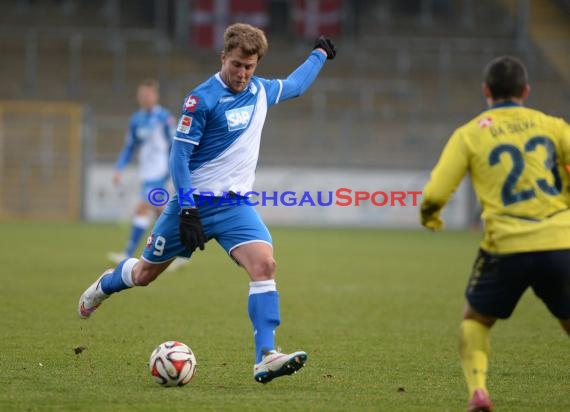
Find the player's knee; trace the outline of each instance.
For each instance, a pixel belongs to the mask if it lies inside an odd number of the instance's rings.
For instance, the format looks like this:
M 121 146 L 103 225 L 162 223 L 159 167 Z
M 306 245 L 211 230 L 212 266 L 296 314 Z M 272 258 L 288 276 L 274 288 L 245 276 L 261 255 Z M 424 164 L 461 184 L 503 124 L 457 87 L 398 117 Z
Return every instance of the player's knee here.
M 252 270 L 251 276 L 254 280 L 259 281 L 273 279 L 275 274 L 276 267 L 276 263 L 273 257 L 269 256 L 254 263 Z

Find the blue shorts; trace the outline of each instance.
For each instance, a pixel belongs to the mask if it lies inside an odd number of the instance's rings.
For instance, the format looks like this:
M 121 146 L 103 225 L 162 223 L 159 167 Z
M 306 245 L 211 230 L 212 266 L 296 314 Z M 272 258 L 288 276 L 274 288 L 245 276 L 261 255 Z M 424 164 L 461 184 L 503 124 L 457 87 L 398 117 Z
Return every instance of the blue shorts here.
M 465 294 L 467 300 L 472 308 L 484 315 L 504 319 L 509 318 L 520 298 L 529 286 L 534 292 L 546 305 L 551 313 L 559 319 L 570 319 L 570 250 L 559 250 L 505 254 L 491 254 L 483 250 L 479 250 Z
M 219 202 L 219 198 L 210 198 L 214 202 L 196 202 L 204 230 L 208 240 L 215 239 L 230 255 L 232 250 L 241 245 L 253 242 L 262 242 L 272 245 L 272 240 L 269 232 L 255 208 L 243 202 Z M 168 261 L 178 256 L 186 258 L 190 258 L 192 254 L 180 241 L 179 230 L 179 215 L 180 207 L 178 203 L 178 196 L 174 195 L 156 222 L 142 255 L 143 259 L 152 263 L 159 263 Z
M 149 194 L 152 189 L 161 188 L 166 188 L 169 180 L 169 174 L 163 178 L 156 180 L 151 180 L 143 181 L 140 194 L 142 200 L 150 204 L 149 198 Z

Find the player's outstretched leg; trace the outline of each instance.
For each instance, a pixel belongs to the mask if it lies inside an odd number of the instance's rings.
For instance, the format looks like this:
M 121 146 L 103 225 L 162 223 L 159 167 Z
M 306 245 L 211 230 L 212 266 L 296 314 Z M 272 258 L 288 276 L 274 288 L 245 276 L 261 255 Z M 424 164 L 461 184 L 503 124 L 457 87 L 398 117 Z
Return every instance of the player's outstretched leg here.
M 286 354 L 273 350 L 265 353 L 261 361 L 254 365 L 254 369 L 253 373 L 255 381 L 265 384 L 278 377 L 293 374 L 303 367 L 308 358 L 307 352 L 299 351 L 288 354 Z
M 89 318 L 94 311 L 100 306 L 102 302 L 112 294 L 134 286 L 132 278 L 132 271 L 134 266 L 139 260 L 134 258 L 129 258 L 120 263 L 115 269 L 110 269 L 104 272 L 93 284 L 89 286 L 81 296 L 79 300 L 78 309 L 78 314 L 80 318 L 85 319 Z
M 250 282 L 250 288 L 248 306 L 249 315 L 253 325 L 256 354 L 256 362 L 253 369 L 254 378 L 257 382 L 266 383 L 280 376 L 291 375 L 303 367 L 308 357 L 305 352 L 300 351 L 289 354 L 285 354 L 275 349 L 275 329 L 280 325 L 280 312 L 279 297 L 274 279 L 267 280 Z

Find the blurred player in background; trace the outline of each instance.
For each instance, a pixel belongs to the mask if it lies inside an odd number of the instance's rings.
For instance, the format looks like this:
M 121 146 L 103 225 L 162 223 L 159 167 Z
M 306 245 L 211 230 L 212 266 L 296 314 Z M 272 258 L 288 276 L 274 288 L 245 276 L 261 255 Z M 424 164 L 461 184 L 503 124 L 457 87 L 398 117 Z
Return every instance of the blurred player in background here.
M 257 382 L 266 383 L 277 377 L 294 373 L 305 364 L 308 355 L 302 351 L 286 354 L 276 349 L 274 333 L 280 322 L 280 305 L 275 280 L 275 266 L 271 235 L 247 197 L 241 197 L 252 190 L 258 158 L 261 134 L 268 107 L 303 94 L 316 78 L 327 59 L 333 59 L 337 53 L 331 41 L 323 37 L 316 40 L 313 50 L 303 64 L 284 80 L 270 80 L 253 76 L 258 64 L 268 48 L 266 37 L 262 31 L 250 25 L 237 23 L 228 27 L 224 35 L 224 49 L 221 54 L 221 70 L 192 91 L 185 99 L 170 157 L 170 167 L 176 194 L 156 223 L 141 260 L 131 258 L 123 261 L 113 270 L 107 271 L 84 292 L 79 303 L 79 316 L 86 319 L 110 295 L 130 287 L 147 285 L 158 277 L 176 256 L 190 257 L 196 248 L 203 249 L 207 240 L 215 239 L 237 263 L 246 270 L 251 280 L 248 301 L 248 311 L 253 327 L 256 354 L 253 375 Z M 210 192 L 213 197 L 192 196 L 201 192 Z
M 467 301 L 461 328 L 461 360 L 469 392 L 468 411 L 491 411 L 492 407 L 486 385 L 486 377 L 489 348 L 489 331 L 497 319 L 508 319 L 522 295 L 529 286 L 559 321 L 566 332 L 570 335 L 570 201 L 566 165 L 570 165 L 570 126 L 562 120 L 525 107 L 523 103 L 530 93 L 526 68 L 517 58 L 503 56 L 490 62 L 484 73 L 483 93 L 487 100 L 488 109 L 454 132 L 444 149 L 423 192 L 421 211 L 422 225 L 431 230 L 439 230 L 443 228 L 440 212 L 467 172 L 471 175 L 475 191 L 482 207 L 484 235 L 465 293 Z
M 113 178 L 113 183 L 118 186 L 122 183 L 122 172 L 138 149 L 139 174 L 142 184 L 139 201 L 136 206 L 129 238 L 126 246 L 123 252 L 109 252 L 108 257 L 112 262 L 117 264 L 125 259 L 133 256 L 141 240 L 153 221 L 161 212 L 163 208 L 152 205 L 148 199 L 149 191 L 155 188 L 165 188 L 169 180 L 168 161 L 174 133 L 175 120 L 168 110 L 159 105 L 159 83 L 153 79 L 146 79 L 139 84 L 137 91 L 137 100 L 140 108 L 131 116 L 124 146 L 119 156 Z

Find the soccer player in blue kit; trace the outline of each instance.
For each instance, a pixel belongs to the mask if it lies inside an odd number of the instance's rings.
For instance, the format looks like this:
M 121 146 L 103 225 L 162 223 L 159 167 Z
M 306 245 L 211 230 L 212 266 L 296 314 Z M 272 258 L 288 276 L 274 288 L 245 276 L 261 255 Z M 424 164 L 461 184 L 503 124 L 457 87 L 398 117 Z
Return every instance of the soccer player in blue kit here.
M 142 181 L 141 196 L 136 206 L 128 242 L 123 252 L 110 252 L 107 257 L 113 262 L 117 264 L 127 258 L 132 257 L 140 241 L 152 223 L 151 214 L 158 216 L 163 208 L 152 205 L 148 200 L 149 192 L 154 188 L 165 187 L 169 179 L 168 161 L 174 133 L 175 121 L 173 117 L 167 109 L 159 105 L 159 83 L 153 79 L 144 79 L 137 88 L 137 101 L 140 107 L 130 118 L 128 130 L 123 148 L 118 158 L 113 176 L 113 182 L 116 186 L 121 184 L 123 171 L 138 150 L 139 175 Z
M 303 94 L 314 81 L 327 59 L 334 59 L 337 50 L 330 40 L 322 36 L 317 39 L 310 56 L 284 80 L 270 80 L 254 76 L 258 63 L 269 47 L 263 31 L 247 24 L 237 23 L 228 27 L 224 34 L 224 48 L 221 54 L 221 70 L 189 93 L 185 99 L 170 157 L 170 169 L 176 193 L 156 223 L 141 260 L 132 258 L 124 260 L 114 269 L 106 271 L 81 296 L 78 309 L 80 318 L 88 318 L 110 294 L 135 286 L 144 286 L 155 280 L 177 256 L 189 258 L 197 247 L 202 251 L 208 240 L 215 239 L 237 263 L 245 269 L 250 279 L 248 310 L 253 327 L 256 357 L 252 376 L 257 382 L 266 383 L 277 377 L 293 374 L 305 365 L 307 352 L 280 353 L 275 347 L 274 331 L 280 323 L 280 305 L 275 279 L 275 264 L 271 237 L 267 228 L 254 208 L 240 195 L 252 191 L 258 157 L 261 134 L 267 111 L 270 106 Z M 213 197 L 205 199 L 196 194 L 203 192 L 211 193 Z

